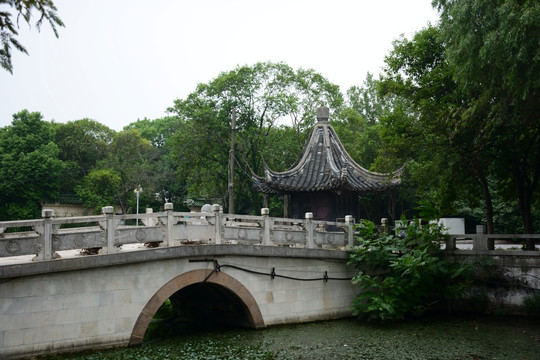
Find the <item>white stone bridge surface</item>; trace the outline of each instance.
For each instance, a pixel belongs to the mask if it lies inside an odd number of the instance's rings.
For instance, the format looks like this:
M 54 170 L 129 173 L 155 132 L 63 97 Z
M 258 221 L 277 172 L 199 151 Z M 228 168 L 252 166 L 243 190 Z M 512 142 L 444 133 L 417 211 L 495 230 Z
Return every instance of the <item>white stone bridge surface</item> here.
M 313 221 L 309 212 L 304 220 L 270 218 L 266 209 L 258 216 L 220 214 L 216 205 L 213 213 L 181 213 L 172 211 L 172 204 L 167 204 L 164 213 L 132 215 L 114 215 L 111 207 L 105 207 L 103 215 L 71 218 L 54 218 L 50 211 L 43 210 L 43 219 L 35 220 L 0 222 L 0 358 L 17 358 L 112 346 L 136 345 L 141 343 L 149 323 L 160 306 L 169 298 L 180 310 L 186 321 L 223 323 L 259 329 L 269 325 L 351 316 L 351 304 L 358 291 L 349 279 L 357 272 L 347 265 L 348 255 L 345 251 L 353 242 L 352 218 L 343 223 Z M 80 248 L 97 255 L 76 255 Z

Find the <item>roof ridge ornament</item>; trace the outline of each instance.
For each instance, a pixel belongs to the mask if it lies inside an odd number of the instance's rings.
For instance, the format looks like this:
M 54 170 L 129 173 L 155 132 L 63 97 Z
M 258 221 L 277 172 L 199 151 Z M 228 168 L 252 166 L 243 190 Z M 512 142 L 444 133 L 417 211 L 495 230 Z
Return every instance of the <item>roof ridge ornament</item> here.
M 327 107 L 319 107 L 317 110 L 317 119 L 319 123 L 328 123 L 329 115 L 329 108 Z

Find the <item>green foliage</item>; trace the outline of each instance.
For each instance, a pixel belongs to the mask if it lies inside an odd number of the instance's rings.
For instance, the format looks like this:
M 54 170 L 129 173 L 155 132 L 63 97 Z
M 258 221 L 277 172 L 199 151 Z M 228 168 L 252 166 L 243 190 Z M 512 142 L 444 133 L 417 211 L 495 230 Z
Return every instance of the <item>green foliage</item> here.
M 76 187 L 76 192 L 81 198 L 85 206 L 89 208 L 94 208 L 96 213 L 100 213 L 102 207 L 109 206 L 115 206 L 118 202 L 118 196 L 121 192 L 121 186 L 122 180 L 120 174 L 116 171 L 112 169 L 94 169 L 82 180 L 81 184 Z
M 56 37 L 58 37 L 57 26 L 64 27 L 63 23 L 56 13 L 56 8 L 52 0 L 1 0 L 0 5 L 6 5 L 10 7 L 15 11 L 16 16 L 10 12 L 3 9 L 0 12 L 0 66 L 11 73 L 13 72 L 13 66 L 11 60 L 11 48 L 12 46 L 19 51 L 28 54 L 28 52 L 24 46 L 20 44 L 16 37 L 18 35 L 19 21 L 22 18 L 28 25 L 34 16 L 38 19 L 35 25 L 39 32 L 44 19 L 48 22 L 52 29 Z M 37 15 L 33 11 L 37 12 Z
M 540 315 L 540 291 L 535 291 L 530 295 L 524 298 L 523 303 L 527 312 L 528 316 L 534 316 L 539 317 Z
M 181 163 L 173 151 L 172 140 L 176 133 L 180 133 L 185 130 L 181 121 L 177 116 L 169 116 L 152 120 L 146 118 L 130 124 L 123 129 L 126 130 L 135 130 L 139 131 L 142 137 L 150 142 L 154 149 L 155 153 L 149 165 L 150 170 L 151 182 L 153 190 L 157 196 L 153 198 L 143 195 L 147 206 L 159 211 L 159 207 L 166 202 L 172 202 L 175 209 L 179 210 L 183 209 L 186 194 L 184 177 L 177 173 L 178 164 Z
M 159 320 L 169 319 L 173 318 L 176 314 L 174 310 L 173 306 L 170 300 L 168 298 L 160 307 L 154 316 L 154 319 L 161 319 Z
M 180 125 L 180 119 L 174 116 L 167 116 L 165 117 L 152 120 L 145 118 L 132 123 L 125 127 L 124 130 L 130 130 L 134 129 L 139 131 L 142 137 L 150 141 L 152 145 L 158 148 L 165 148 L 169 145 L 169 141 L 171 137 L 178 129 Z
M 414 35 L 412 39 L 402 37 L 395 41 L 393 50 L 385 59 L 386 65 L 385 73 L 379 82 L 381 92 L 401 99 L 391 111 L 384 114 L 381 120 L 381 129 L 382 149 L 377 162 L 386 163 L 410 161 L 406 175 L 410 180 L 404 182 L 406 186 L 412 185 L 418 197 L 430 202 L 441 213 L 453 213 L 455 200 L 460 199 L 459 194 L 464 193 L 463 199 L 468 199 L 472 195 L 461 190 L 469 188 L 468 183 L 478 184 L 473 177 L 478 177 L 478 171 L 485 168 L 484 162 L 479 160 L 478 154 L 482 154 L 471 139 L 472 135 L 476 133 L 476 123 L 460 121 L 456 117 L 460 115 L 455 105 L 465 103 L 466 99 L 457 88 L 452 78 L 452 70 L 448 65 L 438 28 L 429 26 Z
M 53 197 L 58 188 L 64 166 L 63 162 L 58 159 L 59 151 L 58 147 L 54 142 L 53 124 L 43 121 L 41 113 L 24 110 L 13 116 L 13 120 L 11 125 L 0 129 L 0 203 L 4 205 L 0 206 L 0 220 L 10 220 L 36 218 L 41 217 L 41 211 L 40 201 L 45 198 Z
M 473 2 L 465 0 L 435 0 L 434 4 L 441 14 L 441 26 L 443 38 L 446 43 L 450 61 L 462 86 L 471 87 L 483 87 L 481 91 L 492 92 L 503 92 L 508 96 L 516 99 L 534 96 L 540 87 L 540 60 L 539 56 L 540 42 L 540 8 L 536 0 L 515 1 L 511 0 L 478 0 Z
M 71 194 L 75 193 L 75 188 L 90 171 L 95 168 L 98 162 L 102 160 L 107 156 L 110 144 L 114 135 L 114 131 L 102 124 L 94 120 L 88 119 L 83 119 L 64 123 L 54 124 L 55 132 L 55 142 L 58 146 L 60 151 L 59 158 L 65 163 L 64 173 L 62 177 L 61 192 L 67 194 Z
M 136 198 L 133 190 L 140 186 L 144 189 L 142 193 L 143 198 L 140 205 L 143 206 L 154 198 L 155 190 L 151 173 L 151 166 L 156 153 L 149 141 L 143 138 L 138 130 L 126 130 L 114 134 L 112 141 L 108 146 L 106 156 L 96 164 L 95 168 L 86 175 L 76 189 L 86 206 L 93 207 L 98 213 L 103 206 L 118 206 L 124 214 L 136 204 Z
M 441 14 L 440 29 L 440 41 L 445 44 L 445 52 L 457 86 L 468 96 L 468 101 L 461 105 L 461 120 L 476 122 L 475 135 L 469 143 L 483 144 L 480 149 L 484 155 L 486 149 L 491 150 L 485 158 L 492 158 L 494 165 L 490 170 L 493 177 L 505 184 L 511 176 L 513 193 L 512 198 L 517 198 L 525 234 L 534 232 L 532 209 L 540 178 L 540 36 L 540 7 L 535 0 L 516 1 L 512 0 L 479 0 L 475 1 L 459 0 L 436 0 L 435 4 Z M 535 247 L 530 240 L 527 245 L 530 250 Z
M 372 319 L 387 320 L 400 319 L 408 315 L 420 315 L 429 310 L 442 300 L 459 297 L 466 284 L 462 279 L 470 268 L 467 264 L 450 263 L 442 259 L 439 242 L 446 240 L 441 228 L 436 224 L 421 225 L 417 220 L 408 226 L 403 236 L 398 237 L 379 233 L 372 222 L 364 221 L 358 225 L 359 237 L 357 238 L 358 244 L 351 251 L 349 264 L 352 264 L 360 270 L 360 274 L 353 278 L 353 283 L 359 285 L 360 293 L 355 300 L 353 309 L 356 316 Z
M 224 203 L 227 196 L 229 174 L 228 170 L 231 133 L 231 110 L 236 109 L 235 144 L 235 197 L 238 211 L 247 212 L 258 211 L 262 204 L 262 197 L 252 186 L 251 171 L 259 175 L 263 172 L 262 153 L 269 162 L 281 168 L 292 163 L 291 156 L 296 156 L 305 142 L 305 130 L 313 124 L 317 107 L 327 105 L 334 109 L 338 109 L 343 101 L 339 88 L 312 70 L 294 69 L 283 63 L 264 62 L 249 66 L 240 66 L 231 71 L 222 73 L 207 84 L 201 84 L 185 99 L 177 99 L 169 111 L 179 118 L 178 130 L 171 140 L 173 153 L 178 162 L 178 174 L 185 183 L 190 194 Z M 293 124 L 293 130 L 279 127 L 280 121 L 289 118 Z
M 94 120 L 85 118 L 80 120 L 70 121 L 64 124 L 55 124 L 55 141 L 60 150 L 60 159 L 64 161 L 72 161 L 76 163 L 79 169 L 79 174 L 86 175 L 88 171 L 94 167 L 101 160 L 107 155 L 108 146 L 112 141 L 115 132 L 106 126 Z
M 370 168 L 376 157 L 381 144 L 378 132 L 379 128 L 379 124 L 369 122 L 365 117 L 352 108 L 345 108 L 339 115 L 340 119 L 337 121 L 332 121 L 331 124 L 338 135 L 340 140 L 349 154 L 357 163 L 366 168 Z

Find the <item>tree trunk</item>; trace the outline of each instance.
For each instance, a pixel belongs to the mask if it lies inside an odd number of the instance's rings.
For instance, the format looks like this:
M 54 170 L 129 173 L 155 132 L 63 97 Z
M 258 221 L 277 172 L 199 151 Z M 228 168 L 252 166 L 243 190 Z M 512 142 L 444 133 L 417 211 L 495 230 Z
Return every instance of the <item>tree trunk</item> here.
M 472 161 L 474 169 L 474 172 L 480 183 L 484 197 L 485 209 L 486 213 L 487 231 L 488 234 L 494 234 L 493 209 L 492 199 L 491 195 L 488 182 L 481 165 L 479 161 L 475 157 Z
M 535 181 L 531 184 L 528 180 L 527 175 L 522 173 L 519 159 L 514 162 L 513 170 L 518 200 L 519 208 L 524 230 L 524 234 L 534 234 L 534 229 L 531 208 L 531 203 L 533 191 L 535 187 Z M 535 250 L 535 239 L 525 239 L 525 250 Z
M 494 232 L 493 211 L 493 207 L 491 195 L 488 184 L 487 180 L 484 175 L 481 170 L 479 178 L 484 196 L 485 207 L 486 211 L 487 233 L 492 235 Z
M 391 224 L 395 224 L 395 213 L 397 202 L 395 191 L 391 190 L 393 191 L 390 191 L 388 201 L 388 213 L 390 217 L 391 221 Z

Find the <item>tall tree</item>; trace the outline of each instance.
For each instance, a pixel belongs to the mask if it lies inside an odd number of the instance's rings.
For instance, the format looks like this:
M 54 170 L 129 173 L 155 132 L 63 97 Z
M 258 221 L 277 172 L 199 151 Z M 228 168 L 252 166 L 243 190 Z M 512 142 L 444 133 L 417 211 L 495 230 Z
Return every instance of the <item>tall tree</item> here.
M 347 106 L 361 114 L 368 123 L 372 125 L 378 123 L 381 117 L 393 107 L 393 104 L 396 100 L 395 96 L 387 94 L 382 95 L 379 90 L 378 82 L 374 79 L 373 74 L 368 72 L 362 86 L 353 86 L 347 90 Z
M 480 130 L 489 135 L 489 139 L 500 150 L 497 155 L 498 169 L 512 173 L 525 233 L 534 233 L 531 205 L 540 179 L 540 8 L 537 0 L 478 0 L 474 1 L 458 0 L 435 0 L 434 4 L 441 13 L 440 27 L 449 62 L 455 71 L 455 79 L 459 85 L 473 100 L 468 112 L 475 116 L 487 114 Z M 534 246 L 532 241 L 528 241 L 527 246 L 531 250 Z
M 138 120 L 124 127 L 124 130 L 130 130 L 134 129 L 139 131 L 142 137 L 150 141 L 153 146 L 159 148 L 167 147 L 170 139 L 176 132 L 179 128 L 180 124 L 180 118 L 173 116 L 168 116 L 151 120 L 146 118 Z
M 13 116 L 12 124 L 0 129 L 0 204 L 0 220 L 6 220 L 36 218 L 40 216 L 41 205 L 40 201 L 53 195 L 57 191 L 64 162 L 58 159 L 59 150 L 54 141 L 54 133 L 52 124 L 43 120 L 42 115 L 38 112 L 31 112 L 24 110 Z
M 61 27 L 65 26 L 56 13 L 57 9 L 51 0 L 0 0 L 0 5 L 6 5 L 16 12 L 14 14 L 7 10 L 0 10 L 0 39 L 1 43 L 0 52 L 0 64 L 3 68 L 11 73 L 13 72 L 13 67 L 11 59 L 11 48 L 13 46 L 17 50 L 27 54 L 29 53 L 26 49 L 17 39 L 19 24 L 21 18 L 30 25 L 31 20 L 34 15 L 34 11 L 37 12 L 37 20 L 35 25 L 39 32 L 43 22 L 47 21 L 51 27 L 56 37 L 58 37 L 57 26 Z
M 392 153 L 400 158 L 404 155 L 418 163 L 410 168 L 424 197 L 434 202 L 442 213 L 451 211 L 462 190 L 469 187 L 469 179 L 474 179 L 483 196 L 489 233 L 493 231 L 493 207 L 487 178 L 492 157 L 491 148 L 482 133 L 478 131 L 481 125 L 482 117 L 480 112 L 474 116 L 469 113 L 470 99 L 456 84 L 453 78 L 453 69 L 448 63 L 445 51 L 445 44 L 441 42 L 438 28 L 429 26 L 414 35 L 412 41 L 403 37 L 394 42 L 394 48 L 386 60 L 385 74 L 380 83 L 382 92 L 394 94 L 407 100 L 411 105 L 403 104 L 393 109 L 393 113 L 382 118 L 383 129 L 382 133 L 387 155 Z
M 261 152 L 274 144 L 269 142 L 270 131 L 278 125 L 280 120 L 291 117 L 297 131 L 297 143 L 303 145 L 303 129 L 309 125 L 308 119 L 314 122 L 316 107 L 323 105 L 327 105 L 334 109 L 340 107 L 343 100 L 338 87 L 330 83 L 320 75 L 311 70 L 294 70 L 284 63 L 258 63 L 252 66 L 241 66 L 229 72 L 223 73 L 207 84 L 202 84 L 184 100 L 176 100 L 174 106 L 168 110 L 172 113 L 177 114 L 182 121 L 181 130 L 175 135 L 174 148 L 177 158 L 181 161 L 179 170 L 184 176 L 191 192 L 213 198 L 225 198 L 227 187 L 232 108 L 236 109 L 237 116 L 236 129 L 237 162 L 243 166 L 236 166 L 237 189 L 243 189 L 236 194 L 250 194 L 241 205 L 243 211 L 261 206 L 260 196 L 251 187 L 251 180 L 248 168 L 257 173 L 262 171 Z
M 95 169 L 90 172 L 83 180 L 81 186 L 78 187 L 78 193 L 83 199 L 86 205 L 100 208 L 103 199 L 110 200 L 113 196 L 115 203 L 106 205 L 118 205 L 124 214 L 128 212 L 135 199 L 134 190 L 140 186 L 147 196 L 151 197 L 155 190 L 152 185 L 150 173 L 150 165 L 155 153 L 149 141 L 143 138 L 137 130 L 127 130 L 115 134 L 112 142 L 109 146 L 107 157 L 98 163 Z
M 112 142 L 114 131 L 102 124 L 94 120 L 88 119 L 78 120 L 55 124 L 55 141 L 60 150 L 59 157 L 65 164 L 65 176 L 63 176 L 62 192 L 71 194 L 75 193 L 75 187 L 91 170 L 95 168 L 96 164 L 107 156 L 110 143 Z
M 132 123 L 125 127 L 124 130 L 136 130 L 140 131 L 142 137 L 149 140 L 157 152 L 150 165 L 151 181 L 156 193 L 160 197 L 159 201 L 151 201 L 153 199 L 148 199 L 151 206 L 158 208 L 166 202 L 173 202 L 175 209 L 181 209 L 185 206 L 183 202 L 186 194 L 184 181 L 177 176 L 176 171 L 177 163 L 171 145 L 171 140 L 173 136 L 181 127 L 181 122 L 179 118 L 175 116 L 168 116 L 152 120 L 146 118 Z

